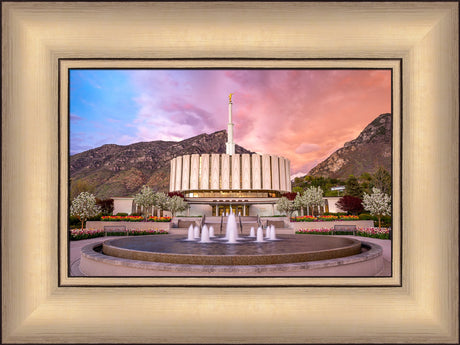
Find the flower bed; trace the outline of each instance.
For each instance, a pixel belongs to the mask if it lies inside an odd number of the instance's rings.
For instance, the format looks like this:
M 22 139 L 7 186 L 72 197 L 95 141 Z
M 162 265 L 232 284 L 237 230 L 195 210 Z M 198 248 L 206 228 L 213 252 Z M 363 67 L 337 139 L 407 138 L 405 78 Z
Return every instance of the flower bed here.
M 384 239 L 388 239 L 390 238 L 391 228 L 379 228 L 381 229 L 374 227 L 370 228 L 359 228 L 358 231 L 359 236 L 377 238 Z
M 357 236 L 368 237 L 382 239 L 390 239 L 391 228 L 358 228 L 356 232 Z M 328 235 L 332 235 L 332 228 L 321 228 L 317 229 L 300 229 L 296 231 L 296 234 L 311 234 Z M 341 234 L 341 231 L 336 231 L 335 234 Z M 342 234 L 350 234 L 345 232 Z
M 101 221 L 123 221 L 136 222 L 140 222 L 144 220 L 144 217 L 140 216 L 103 216 L 102 218 L 101 216 Z M 152 216 L 148 217 L 147 221 L 154 222 L 169 222 L 171 221 L 171 217 L 161 217 Z
M 153 216 L 152 218 L 152 216 L 148 218 L 148 221 L 159 222 L 171 222 L 171 217 L 161 217 Z
M 168 232 L 164 230 L 153 229 L 151 230 L 127 230 L 126 232 L 122 231 L 117 231 L 115 230 L 106 232 L 108 236 L 124 236 L 128 235 L 130 236 L 149 235 L 168 234 Z
M 74 241 L 76 240 L 80 240 L 101 237 L 105 235 L 105 230 L 83 229 L 85 230 L 77 229 L 70 229 L 70 240 Z M 119 231 L 106 231 L 107 235 L 112 236 L 124 236 L 128 235 L 132 236 L 147 235 L 168 234 L 168 231 L 155 229 L 142 230 L 138 230 L 134 229 L 135 230 Z
M 75 240 L 80 240 L 94 238 L 99 237 L 103 237 L 104 235 L 104 230 L 84 229 L 83 230 L 79 229 L 71 229 L 70 232 L 70 240 L 74 241 Z
M 296 230 L 296 234 L 313 234 L 330 235 L 331 233 L 331 229 L 329 228 L 323 228 L 319 229 L 301 229 L 297 231 Z
M 351 215 L 341 215 L 340 217 L 339 215 L 339 220 L 358 220 L 360 219 L 359 216 Z
M 352 220 L 359 220 L 358 216 L 349 215 L 351 216 L 343 215 L 338 216 L 330 215 L 323 215 L 321 216 L 316 216 L 318 217 L 312 216 L 304 216 L 294 217 L 289 220 L 292 222 L 310 222 L 327 221 L 331 221 Z

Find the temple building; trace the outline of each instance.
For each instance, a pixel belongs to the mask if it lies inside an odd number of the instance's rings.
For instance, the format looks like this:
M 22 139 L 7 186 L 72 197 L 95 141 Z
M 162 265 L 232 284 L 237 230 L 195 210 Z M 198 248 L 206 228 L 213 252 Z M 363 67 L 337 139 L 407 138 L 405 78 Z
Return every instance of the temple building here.
M 229 213 L 231 208 L 237 215 L 246 216 L 269 216 L 278 214 L 275 204 L 282 194 L 291 191 L 290 170 L 290 161 L 283 157 L 267 154 L 236 154 L 233 138 L 232 107 L 232 93 L 229 97 L 229 120 L 227 132 L 226 154 L 197 154 L 178 156 L 171 160 L 169 192 L 181 192 L 190 206 L 187 215 L 195 215 L 218 216 Z

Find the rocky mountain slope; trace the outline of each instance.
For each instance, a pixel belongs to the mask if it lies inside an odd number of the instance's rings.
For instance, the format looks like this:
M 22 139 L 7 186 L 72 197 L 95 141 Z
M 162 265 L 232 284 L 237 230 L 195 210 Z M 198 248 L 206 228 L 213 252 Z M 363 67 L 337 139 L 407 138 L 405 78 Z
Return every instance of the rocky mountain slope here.
M 379 166 L 383 166 L 387 171 L 391 172 L 391 160 L 392 120 L 392 116 L 388 113 L 380 115 L 374 120 L 361 132 L 357 138 L 344 144 L 344 146 L 333 153 L 325 160 L 312 169 L 308 174 L 314 176 L 321 176 L 333 178 L 346 178 L 351 174 L 358 177 L 364 172 L 374 173 Z
M 174 157 L 187 154 L 220 153 L 225 153 L 227 137 L 226 131 L 222 130 L 211 134 L 202 134 L 179 142 L 163 141 L 141 142 L 124 146 L 109 144 L 70 156 L 70 171 L 71 185 L 79 183 L 89 186 L 97 197 L 103 199 L 118 196 L 134 196 L 145 183 L 158 191 L 168 192 L 169 186 L 169 180 L 170 160 Z M 252 153 L 246 149 L 236 145 L 236 153 Z

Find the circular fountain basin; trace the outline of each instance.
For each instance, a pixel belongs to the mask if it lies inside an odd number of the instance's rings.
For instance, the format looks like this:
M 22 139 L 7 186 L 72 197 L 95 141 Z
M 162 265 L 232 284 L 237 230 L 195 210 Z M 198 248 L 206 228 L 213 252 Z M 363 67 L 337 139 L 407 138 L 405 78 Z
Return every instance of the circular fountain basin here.
M 103 255 L 125 259 L 163 263 L 197 265 L 265 265 L 294 263 L 333 259 L 347 257 L 361 253 L 361 241 L 349 238 L 325 236 L 315 236 L 277 235 L 277 241 L 264 240 L 261 244 L 253 239 L 244 238 L 237 244 L 227 244 L 221 240 L 213 238 L 213 243 L 204 243 L 185 241 L 182 235 L 154 235 L 150 236 L 121 238 L 105 241 L 102 247 Z

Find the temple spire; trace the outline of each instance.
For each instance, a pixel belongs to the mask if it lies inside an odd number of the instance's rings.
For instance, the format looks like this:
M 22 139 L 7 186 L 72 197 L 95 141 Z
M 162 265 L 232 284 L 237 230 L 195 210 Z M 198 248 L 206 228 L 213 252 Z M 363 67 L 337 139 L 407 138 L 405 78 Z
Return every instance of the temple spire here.
M 226 149 L 226 153 L 232 156 L 235 152 L 235 145 L 233 141 L 233 132 L 232 113 L 232 97 L 233 93 L 230 93 L 229 98 L 229 120 L 227 133 L 228 139 L 227 137 Z

